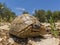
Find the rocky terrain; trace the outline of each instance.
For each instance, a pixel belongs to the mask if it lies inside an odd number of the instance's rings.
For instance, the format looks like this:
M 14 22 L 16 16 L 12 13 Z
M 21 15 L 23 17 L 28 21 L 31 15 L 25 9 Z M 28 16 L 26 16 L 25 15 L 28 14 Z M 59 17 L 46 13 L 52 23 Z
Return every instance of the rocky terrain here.
M 43 36 L 46 38 L 38 37 L 34 37 L 26 39 L 24 39 L 18 38 L 9 34 L 10 25 L 12 24 L 9 23 L 1 23 L 0 26 L 0 45 L 59 45 L 60 42 L 58 41 L 60 41 L 59 38 L 52 37 L 52 35 L 51 34 L 47 34 Z

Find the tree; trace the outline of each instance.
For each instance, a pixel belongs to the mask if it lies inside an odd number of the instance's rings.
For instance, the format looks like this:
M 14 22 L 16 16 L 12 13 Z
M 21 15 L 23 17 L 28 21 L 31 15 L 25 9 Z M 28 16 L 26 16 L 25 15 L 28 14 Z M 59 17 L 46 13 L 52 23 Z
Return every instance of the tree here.
M 58 11 L 58 16 L 57 17 L 58 19 L 56 20 L 60 20 L 60 11 Z
M 43 10 L 35 10 L 35 12 L 34 16 L 38 18 L 40 22 L 45 22 L 45 11 Z
M 58 19 L 59 14 L 58 16 L 59 12 L 58 11 L 54 11 L 53 13 L 53 17 L 56 22 Z
M 9 9 L 5 4 L 0 3 L 0 17 L 1 17 L 0 21 L 1 19 L 5 21 L 10 22 L 10 18 L 11 19 L 13 20 L 16 16 L 16 14 Z
M 52 15 L 52 13 L 49 9 L 46 13 L 46 16 L 48 23 L 50 18 Z

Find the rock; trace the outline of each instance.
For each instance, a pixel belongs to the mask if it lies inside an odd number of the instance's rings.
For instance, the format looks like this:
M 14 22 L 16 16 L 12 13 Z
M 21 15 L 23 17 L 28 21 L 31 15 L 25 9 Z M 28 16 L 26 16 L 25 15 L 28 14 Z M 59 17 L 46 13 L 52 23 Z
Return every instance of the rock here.
M 3 39 L 4 38 L 0 38 L 0 43 Z
M 8 41 L 10 44 L 14 44 L 14 40 L 11 38 L 9 38 Z
M 53 38 L 49 38 L 45 39 L 41 39 L 41 41 L 37 41 L 31 40 L 28 41 L 28 44 L 35 45 L 58 45 L 59 43 L 59 39 Z M 40 39 L 39 38 L 39 40 L 40 40 Z
M 50 34 L 45 34 L 44 37 L 47 38 L 52 38 L 52 35 Z
M 0 26 L 0 29 L 3 30 L 4 29 L 5 30 L 9 30 L 9 26 L 7 25 L 3 25 L 5 26 Z

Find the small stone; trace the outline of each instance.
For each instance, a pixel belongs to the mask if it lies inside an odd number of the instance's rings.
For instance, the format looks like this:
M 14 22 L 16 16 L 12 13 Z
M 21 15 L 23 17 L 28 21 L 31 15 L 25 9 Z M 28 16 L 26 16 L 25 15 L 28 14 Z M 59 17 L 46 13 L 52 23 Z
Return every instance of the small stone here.
M 0 42 L 1 42 L 3 38 L 0 38 Z
M 44 37 L 47 38 L 52 38 L 52 35 L 50 34 L 45 34 Z
M 14 44 L 14 40 L 11 38 L 9 38 L 8 41 L 10 44 Z

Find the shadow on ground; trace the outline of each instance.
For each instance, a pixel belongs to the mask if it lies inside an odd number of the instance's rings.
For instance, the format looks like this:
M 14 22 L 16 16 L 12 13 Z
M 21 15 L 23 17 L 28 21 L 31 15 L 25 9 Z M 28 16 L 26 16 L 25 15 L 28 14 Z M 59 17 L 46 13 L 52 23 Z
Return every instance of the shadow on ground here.
M 31 37 L 23 39 L 24 38 L 20 38 L 10 34 L 10 37 L 13 38 L 14 41 L 19 44 L 24 45 L 31 45 L 27 43 L 29 42 L 27 41 L 31 40 L 36 42 L 40 42 L 42 38 L 43 39 L 47 39 L 42 36 L 32 37 Z

